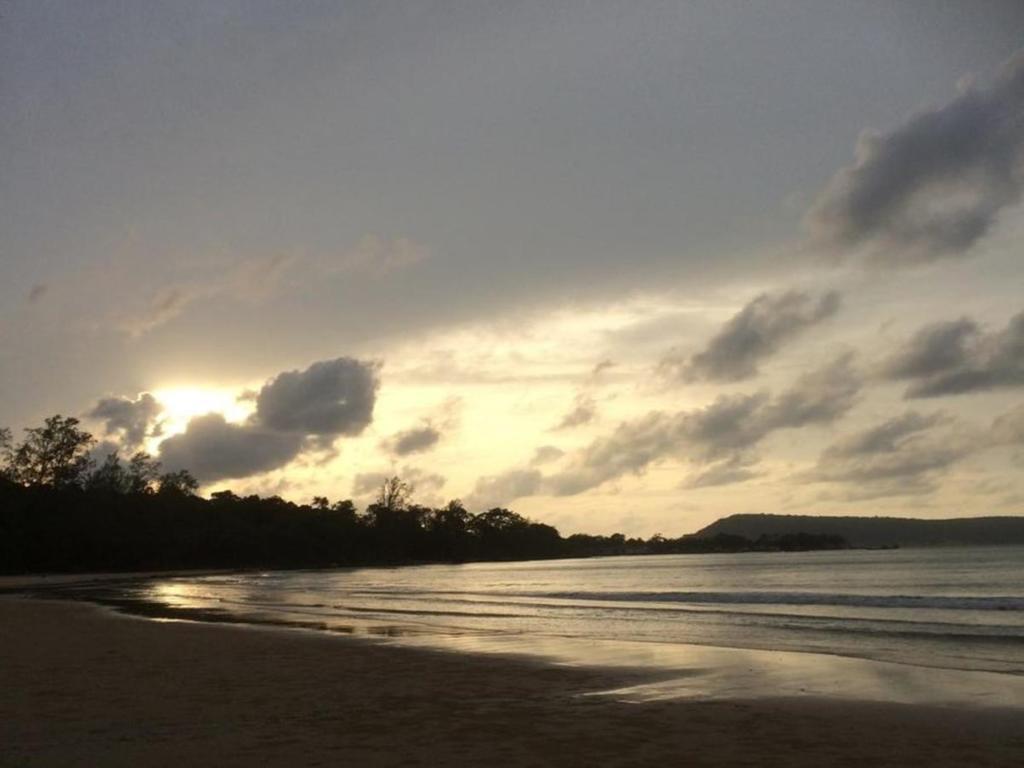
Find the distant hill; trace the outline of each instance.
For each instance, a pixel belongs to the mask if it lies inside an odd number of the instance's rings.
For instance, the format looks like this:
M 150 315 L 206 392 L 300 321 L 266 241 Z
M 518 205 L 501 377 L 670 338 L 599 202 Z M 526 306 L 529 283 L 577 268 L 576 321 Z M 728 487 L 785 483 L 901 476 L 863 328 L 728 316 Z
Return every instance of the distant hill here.
M 754 540 L 764 536 L 776 536 L 799 533 L 842 536 L 853 547 L 983 545 L 1024 545 L 1024 517 L 989 517 L 942 519 L 931 520 L 888 517 L 839 517 L 757 514 L 738 514 L 721 519 L 696 533 L 697 537 L 710 537 L 722 534 L 738 535 Z

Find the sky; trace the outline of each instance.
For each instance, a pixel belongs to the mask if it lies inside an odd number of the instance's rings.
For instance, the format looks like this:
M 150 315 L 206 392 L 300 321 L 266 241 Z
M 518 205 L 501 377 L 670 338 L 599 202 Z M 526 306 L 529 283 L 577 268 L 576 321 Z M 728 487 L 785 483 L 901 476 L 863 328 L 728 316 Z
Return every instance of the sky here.
M 96 452 L 149 450 L 169 469 L 190 468 L 209 492 L 225 488 L 307 501 L 315 495 L 371 501 L 382 478 L 395 473 L 412 482 L 422 504 L 461 498 L 474 512 L 500 504 L 569 532 L 680 535 L 732 513 L 954 516 L 1022 513 L 1024 504 L 1024 270 L 1017 246 L 1024 231 L 1024 5 L 1013 0 L 614 2 L 247 2 L 9 0 L 0 5 L 0 423 L 18 432 L 55 413 L 78 416 L 101 441 Z

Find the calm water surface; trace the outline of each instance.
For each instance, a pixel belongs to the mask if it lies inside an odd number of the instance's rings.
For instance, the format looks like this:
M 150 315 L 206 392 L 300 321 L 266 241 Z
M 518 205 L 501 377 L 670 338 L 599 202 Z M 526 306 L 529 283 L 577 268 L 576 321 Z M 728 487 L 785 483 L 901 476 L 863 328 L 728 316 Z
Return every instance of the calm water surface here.
M 147 603 L 177 611 L 198 611 L 208 618 L 301 625 L 357 634 L 414 638 L 416 643 L 450 647 L 454 638 L 470 643 L 527 647 L 557 640 L 607 643 L 690 644 L 728 648 L 813 652 L 949 669 L 980 670 L 1024 675 L 1024 547 L 656 556 L 323 571 L 275 572 L 166 578 L 130 585 L 119 594 L 121 601 Z

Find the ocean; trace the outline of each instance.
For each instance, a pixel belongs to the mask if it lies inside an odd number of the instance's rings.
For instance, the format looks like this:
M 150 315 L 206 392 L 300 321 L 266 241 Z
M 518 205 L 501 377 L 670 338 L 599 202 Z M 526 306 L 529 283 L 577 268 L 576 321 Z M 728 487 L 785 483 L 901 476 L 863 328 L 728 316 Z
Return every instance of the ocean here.
M 689 646 L 824 654 L 933 668 L 1024 675 L 1024 547 L 991 547 L 619 557 L 566 560 L 158 577 L 105 586 L 99 596 L 123 609 L 160 615 L 303 627 L 406 642 L 427 647 L 536 652 L 554 646 L 561 661 L 592 652 L 593 647 L 656 647 Z

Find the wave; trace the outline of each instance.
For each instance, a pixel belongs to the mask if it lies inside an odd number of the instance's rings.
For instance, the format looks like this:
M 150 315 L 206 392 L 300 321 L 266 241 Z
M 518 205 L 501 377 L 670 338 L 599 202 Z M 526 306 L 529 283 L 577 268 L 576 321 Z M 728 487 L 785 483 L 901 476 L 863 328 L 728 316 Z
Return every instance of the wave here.
M 1024 596 L 960 596 L 876 595 L 797 592 L 575 592 L 520 593 L 520 596 L 583 601 L 696 604 L 707 605 L 793 605 L 915 609 L 930 609 L 964 611 L 1024 611 Z

